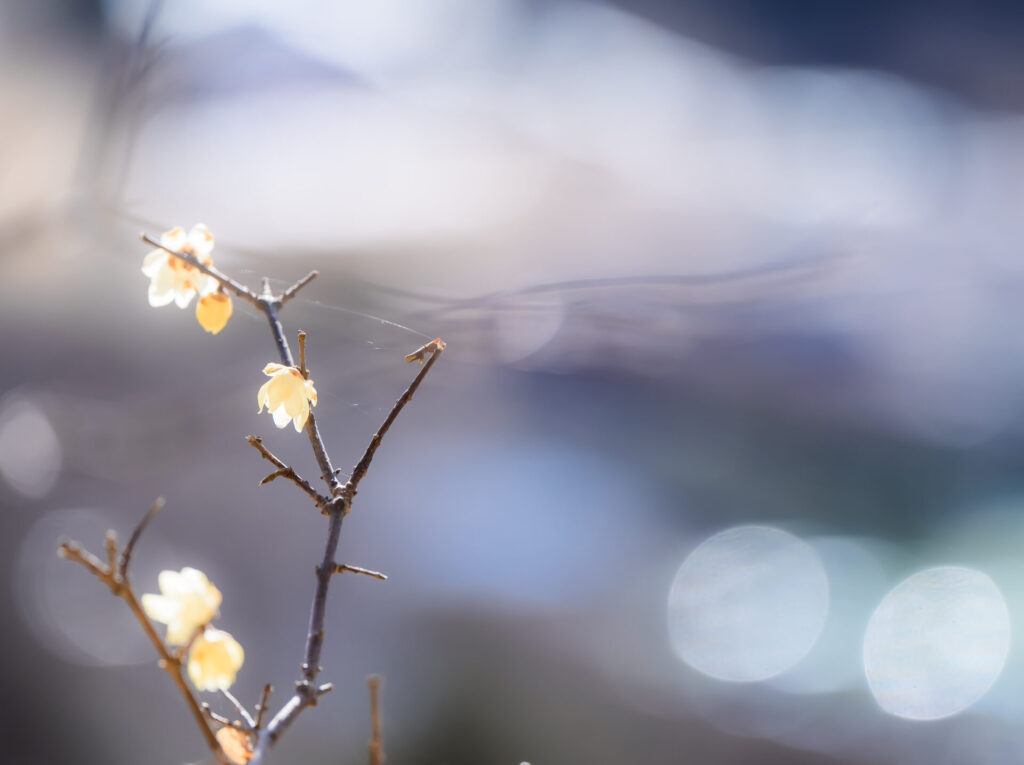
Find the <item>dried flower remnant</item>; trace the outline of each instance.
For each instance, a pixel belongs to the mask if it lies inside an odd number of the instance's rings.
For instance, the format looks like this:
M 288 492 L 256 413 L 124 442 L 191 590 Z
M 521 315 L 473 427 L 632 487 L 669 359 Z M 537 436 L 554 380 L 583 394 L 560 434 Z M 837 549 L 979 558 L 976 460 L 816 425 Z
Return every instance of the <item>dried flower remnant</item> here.
M 190 647 L 187 665 L 189 679 L 197 689 L 204 691 L 226 690 L 234 683 L 237 673 L 244 661 L 244 652 L 242 647 L 229 632 L 208 628 L 195 639 Z
M 272 414 L 275 425 L 279 428 L 285 427 L 289 421 L 293 422 L 295 430 L 299 433 L 305 425 L 309 415 L 309 404 L 317 405 L 317 393 L 312 380 L 304 378 L 299 369 L 276 363 L 268 363 L 262 372 L 272 378 L 261 386 L 258 392 L 258 403 L 260 413 L 265 406 Z
M 211 621 L 217 614 L 222 598 L 220 591 L 210 582 L 205 573 L 194 568 L 186 567 L 179 572 L 164 570 L 158 575 L 158 585 L 162 594 L 144 594 L 141 599 L 142 607 L 148 617 L 167 626 L 166 641 L 172 645 L 184 645 L 189 641 L 197 629 Z
M 201 296 L 197 304 L 196 317 L 201 327 L 208 332 L 215 335 L 219 333 L 226 325 L 233 312 L 233 307 L 230 297 L 222 291 Z
M 225 755 L 236 765 L 245 765 L 253 756 L 252 738 L 250 734 L 241 731 L 234 727 L 226 725 L 216 732 L 216 737 Z
M 148 295 L 150 305 L 156 307 L 166 305 L 173 301 L 180 308 L 186 308 L 196 294 L 205 295 L 217 290 L 217 281 L 190 264 L 162 249 L 154 249 L 143 260 L 142 272 L 151 279 Z M 203 265 L 212 265 L 211 253 L 214 245 L 213 236 L 204 224 L 196 224 L 187 235 L 182 227 L 176 227 L 162 234 L 160 240 L 162 246 L 181 253 L 194 255 Z

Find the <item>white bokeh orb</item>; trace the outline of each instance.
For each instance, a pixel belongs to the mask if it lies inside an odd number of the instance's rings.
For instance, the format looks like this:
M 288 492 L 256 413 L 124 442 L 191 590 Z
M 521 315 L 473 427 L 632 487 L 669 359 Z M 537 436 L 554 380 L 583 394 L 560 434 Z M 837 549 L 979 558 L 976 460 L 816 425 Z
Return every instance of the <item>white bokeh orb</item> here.
M 869 621 L 863 642 L 863 661 L 869 687 L 880 706 L 887 712 L 906 719 L 933 720 L 951 716 L 963 711 L 980 699 L 993 685 L 1004 667 L 1010 646 L 1010 620 L 1006 602 L 994 582 L 984 573 L 964 567 L 944 566 L 918 572 L 899 584 L 884 597 Z
M 674 650 L 685 663 L 704 674 L 720 680 L 739 682 L 761 681 L 777 675 L 795 665 L 811 650 L 821 633 L 829 610 L 829 588 L 826 572 L 818 553 L 808 544 L 781 529 L 763 526 L 742 526 L 723 531 L 706 540 L 688 556 L 677 573 L 670 592 L 668 607 L 669 631 Z

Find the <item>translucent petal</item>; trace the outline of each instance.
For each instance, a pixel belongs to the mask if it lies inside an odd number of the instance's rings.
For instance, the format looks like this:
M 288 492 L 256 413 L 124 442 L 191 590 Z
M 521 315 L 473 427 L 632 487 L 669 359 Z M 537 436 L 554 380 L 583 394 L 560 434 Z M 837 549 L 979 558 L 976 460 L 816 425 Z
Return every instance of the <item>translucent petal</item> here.
M 273 411 L 273 418 L 275 425 L 279 428 L 285 427 L 291 419 L 283 405 Z
M 197 292 L 193 289 L 187 289 L 183 290 L 180 290 L 175 293 L 174 301 L 177 306 L 182 309 L 186 308 L 195 296 Z
M 269 407 L 269 396 L 270 380 L 261 386 L 258 391 L 257 401 L 259 408 L 259 412 L 263 411 L 264 406 Z
M 199 223 L 194 226 L 189 233 L 188 238 L 188 242 L 193 248 L 197 256 L 202 260 L 209 256 L 214 246 L 214 237 L 205 224 Z
M 162 245 L 173 250 L 181 250 L 188 241 L 187 235 L 182 227 L 177 226 L 172 229 L 162 234 L 160 240 Z
M 298 415 L 294 417 L 294 427 L 297 432 L 301 432 L 307 421 L 309 414 L 309 410 L 308 403 L 305 404 L 302 410 Z
M 177 597 L 187 592 L 189 585 L 182 573 L 171 570 L 162 570 L 158 576 L 158 585 L 161 592 L 164 596 Z
M 160 595 L 150 593 L 142 594 L 141 601 L 141 605 L 147 616 L 154 621 L 167 624 L 173 621 L 176 617 L 179 610 L 179 604 L 177 600 Z
M 305 380 L 305 390 L 306 396 L 311 403 L 316 407 L 317 401 L 317 392 L 315 388 L 312 380 Z
M 144 259 L 141 271 L 149 277 L 153 277 L 164 264 L 169 256 L 165 251 L 159 249 L 155 249 L 148 254 Z
M 272 376 L 288 368 L 278 363 L 268 363 L 263 370 L 265 375 Z

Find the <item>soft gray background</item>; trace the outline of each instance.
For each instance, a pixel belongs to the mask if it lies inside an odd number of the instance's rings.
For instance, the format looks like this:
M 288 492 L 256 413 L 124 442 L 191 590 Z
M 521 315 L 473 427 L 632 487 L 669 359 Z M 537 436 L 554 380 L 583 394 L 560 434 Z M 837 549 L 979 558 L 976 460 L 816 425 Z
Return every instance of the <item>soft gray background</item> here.
M 273 353 L 264 321 L 244 305 L 216 339 L 198 330 L 191 311 L 147 306 L 138 233 L 206 221 L 217 237 L 217 265 L 255 286 L 264 273 L 280 288 L 315 266 L 323 275 L 284 311 L 288 331 L 307 330 L 325 437 L 337 464 L 350 466 L 413 372 L 400 357 L 438 334 L 450 349 L 388 438 L 344 528 L 342 560 L 389 573 L 389 582 L 343 577 L 332 588 L 324 666 L 338 690 L 301 718 L 280 749 L 279 762 L 362 762 L 370 726 L 364 677 L 384 674 L 385 747 L 391 763 L 1010 762 L 1024 745 L 1020 638 L 993 690 L 966 713 L 933 724 L 897 720 L 876 707 L 860 669 L 860 640 L 873 607 L 902 578 L 929 565 L 970 565 L 994 578 L 1016 623 L 1024 612 L 1022 494 L 1021 208 L 1024 203 L 1024 18 L 1015 3 L 590 2 L 503 0 L 392 2 L 49 2 L 0 4 L 0 395 L 2 678 L 0 758 L 11 763 L 199 762 L 202 742 L 121 604 L 54 553 L 57 537 L 70 534 L 99 551 L 106 527 L 126 534 L 157 494 L 169 502 L 138 548 L 135 581 L 151 590 L 160 568 L 202 567 L 225 594 L 221 622 L 248 651 L 236 691 L 249 701 L 271 680 L 279 703 L 297 672 L 324 521 L 289 485 L 255 486 L 266 467 L 241 439 L 253 432 L 312 477 L 306 442 L 256 414 L 255 393 Z M 800 676 L 813 694 L 774 684 L 723 684 L 692 671 L 671 650 L 665 610 L 673 577 L 686 555 L 711 534 L 745 522 L 779 526 L 852 563 L 830 570 L 833 602 L 824 634 Z

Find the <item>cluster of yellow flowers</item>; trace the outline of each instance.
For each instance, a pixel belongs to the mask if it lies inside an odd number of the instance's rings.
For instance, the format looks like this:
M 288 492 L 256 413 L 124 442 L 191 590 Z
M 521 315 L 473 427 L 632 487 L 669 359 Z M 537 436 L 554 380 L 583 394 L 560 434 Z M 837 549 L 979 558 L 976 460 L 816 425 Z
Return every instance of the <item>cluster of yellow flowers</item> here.
M 150 305 L 156 307 L 167 305 L 173 301 L 180 308 L 185 309 L 195 296 L 199 295 L 196 311 L 197 322 L 208 332 L 216 335 L 224 328 L 233 311 L 231 300 L 216 279 L 204 273 L 194 266 L 162 249 L 155 249 L 147 255 L 143 262 L 142 272 L 151 279 L 148 295 Z M 162 246 L 174 251 L 194 256 L 202 265 L 212 266 L 213 235 L 204 224 L 196 224 L 187 235 L 183 228 L 176 227 L 162 234 L 160 240 Z
M 202 571 L 187 567 L 178 572 L 164 569 L 158 576 L 159 594 L 146 593 L 141 597 L 141 605 L 148 617 L 167 626 L 166 640 L 169 645 L 189 645 L 187 673 L 194 686 L 201 691 L 225 690 L 233 684 L 244 661 L 244 652 L 241 646 L 229 632 L 212 628 L 209 623 L 218 615 L 222 595 Z
M 207 331 L 215 335 L 223 329 L 232 313 L 232 302 L 216 279 L 163 249 L 155 249 L 143 261 L 142 272 L 151 279 L 148 296 L 150 305 L 157 307 L 173 303 L 184 309 L 198 293 L 199 297 L 196 312 L 197 321 Z M 270 362 L 263 370 L 271 379 L 259 388 L 257 399 L 260 413 L 266 407 L 279 429 L 292 422 L 297 433 L 304 428 L 310 414 L 310 404 L 317 405 L 317 392 L 313 382 L 296 367 Z M 213 236 L 204 224 L 196 224 L 188 234 L 179 226 L 161 234 L 160 245 L 176 252 L 193 256 L 203 265 L 212 267 Z

